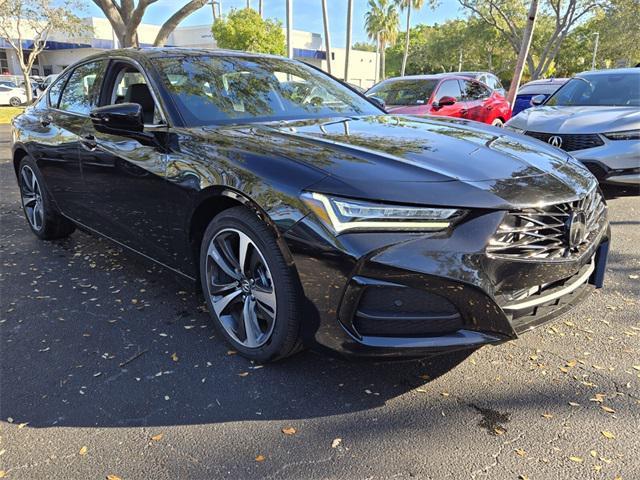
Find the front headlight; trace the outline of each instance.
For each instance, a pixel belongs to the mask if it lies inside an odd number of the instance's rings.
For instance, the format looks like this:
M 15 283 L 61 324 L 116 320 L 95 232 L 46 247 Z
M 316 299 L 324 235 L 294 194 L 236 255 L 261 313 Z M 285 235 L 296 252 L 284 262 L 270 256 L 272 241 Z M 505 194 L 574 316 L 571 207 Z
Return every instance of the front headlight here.
M 632 130 L 612 132 L 606 133 L 603 135 L 607 138 L 611 140 L 636 140 L 640 139 L 640 129 L 635 129 L 637 130 Z
M 338 234 L 348 230 L 373 231 L 434 231 L 446 229 L 451 225 L 453 221 L 460 217 L 464 212 L 458 209 L 404 206 L 377 203 L 323 195 L 318 193 L 306 192 L 301 197 L 305 204 L 315 213 L 317 217 Z

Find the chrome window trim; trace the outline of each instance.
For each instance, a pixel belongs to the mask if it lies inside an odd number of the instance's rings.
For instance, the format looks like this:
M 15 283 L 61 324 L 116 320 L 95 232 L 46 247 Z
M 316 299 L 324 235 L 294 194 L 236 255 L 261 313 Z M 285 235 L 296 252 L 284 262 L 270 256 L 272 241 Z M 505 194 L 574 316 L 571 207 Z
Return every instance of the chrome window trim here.
M 76 69 L 82 66 L 90 63 L 94 63 L 99 61 L 103 61 L 108 60 L 99 56 L 98 58 L 94 58 L 85 60 L 71 66 L 68 69 L 69 72 L 62 88 L 58 102 L 59 105 L 60 100 L 68 83 Z M 50 105 L 50 98 L 49 94 L 52 85 L 56 84 L 59 80 L 59 77 L 47 87 L 47 101 L 48 107 L 52 110 L 66 114 L 68 114 L 79 117 L 89 118 L 89 115 L 84 114 L 77 112 L 73 112 L 68 110 L 64 110 Z M 60 78 L 67 73 L 67 68 L 60 75 Z

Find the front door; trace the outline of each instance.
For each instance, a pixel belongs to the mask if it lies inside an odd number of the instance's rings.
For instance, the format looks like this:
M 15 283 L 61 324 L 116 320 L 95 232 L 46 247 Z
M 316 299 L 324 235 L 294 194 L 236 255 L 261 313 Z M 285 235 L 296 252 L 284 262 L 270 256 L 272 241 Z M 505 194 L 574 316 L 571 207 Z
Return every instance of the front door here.
M 454 117 L 466 118 L 466 108 L 462 101 L 462 95 L 458 81 L 455 79 L 450 79 L 442 82 L 438 87 L 434 95 L 434 102 L 436 106 L 432 106 L 430 114 Z M 457 101 L 453 105 L 439 106 L 439 102 L 444 97 L 452 97 Z
M 174 212 L 170 202 L 176 198 L 175 186 L 165 180 L 168 128 L 151 91 L 145 75 L 128 63 L 118 61 L 111 64 L 100 97 L 101 105 L 124 103 L 137 103 L 142 106 L 145 119 L 145 132 L 151 134 L 152 140 L 146 141 L 122 135 L 116 135 L 98 132 L 90 121 L 86 125 L 82 136 L 90 141 L 84 143 L 80 150 L 81 167 L 85 184 L 87 210 L 91 211 L 91 219 L 87 226 L 141 253 L 170 266 L 177 266 L 184 262 L 175 248 L 176 229 L 169 225 Z

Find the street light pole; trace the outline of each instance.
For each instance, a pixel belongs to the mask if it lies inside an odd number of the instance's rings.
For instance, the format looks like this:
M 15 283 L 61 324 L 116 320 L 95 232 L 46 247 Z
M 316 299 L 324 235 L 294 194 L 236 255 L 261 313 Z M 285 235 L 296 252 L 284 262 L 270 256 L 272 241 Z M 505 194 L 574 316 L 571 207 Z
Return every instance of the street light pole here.
M 594 47 L 592 61 L 591 70 L 595 70 L 596 66 L 596 60 L 597 52 L 599 44 L 599 32 L 592 33 L 595 37 Z
M 327 59 L 327 71 L 331 76 L 332 72 L 332 67 L 331 48 L 329 23 L 326 0 L 322 0 L 322 8 L 324 28 L 325 40 L 325 47 Z
M 348 83 L 349 73 L 349 66 L 351 50 L 352 37 L 352 26 L 353 4 L 353 0 L 348 0 L 347 13 L 347 19 L 346 42 L 345 62 L 344 75 L 344 81 Z
M 286 26 L 287 54 L 288 58 L 293 58 L 292 32 L 293 28 L 293 21 L 292 14 L 293 16 L 292 7 L 292 0 L 286 0 Z

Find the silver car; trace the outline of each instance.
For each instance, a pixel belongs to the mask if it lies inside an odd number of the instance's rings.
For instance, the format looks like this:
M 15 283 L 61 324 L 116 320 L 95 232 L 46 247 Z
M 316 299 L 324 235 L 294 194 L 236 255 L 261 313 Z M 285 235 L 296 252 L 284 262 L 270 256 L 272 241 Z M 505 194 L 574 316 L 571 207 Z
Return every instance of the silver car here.
M 584 72 L 571 79 L 549 98 L 533 97 L 532 102 L 535 107 L 524 111 L 512 118 L 504 127 L 538 139 L 568 152 L 587 166 L 601 182 L 623 184 L 640 184 L 640 67 Z

